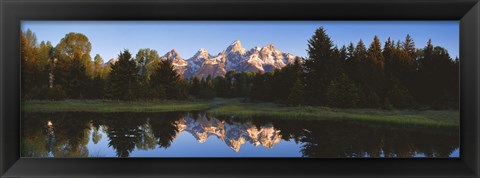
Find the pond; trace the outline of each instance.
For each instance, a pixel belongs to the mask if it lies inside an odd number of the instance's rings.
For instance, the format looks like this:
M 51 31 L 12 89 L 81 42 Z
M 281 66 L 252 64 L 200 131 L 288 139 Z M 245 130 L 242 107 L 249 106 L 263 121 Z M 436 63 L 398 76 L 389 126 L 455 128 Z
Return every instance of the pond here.
M 60 112 L 58 113 L 23 113 L 22 120 L 22 140 L 21 151 L 22 157 L 299 157 L 338 158 L 361 157 L 436 157 L 440 158 L 459 157 L 459 130 L 450 128 L 425 128 L 408 126 L 397 126 L 346 121 L 327 121 L 293 120 L 274 118 L 261 118 L 239 119 L 234 117 L 220 118 L 198 112 L 138 113 L 96 113 L 74 112 Z

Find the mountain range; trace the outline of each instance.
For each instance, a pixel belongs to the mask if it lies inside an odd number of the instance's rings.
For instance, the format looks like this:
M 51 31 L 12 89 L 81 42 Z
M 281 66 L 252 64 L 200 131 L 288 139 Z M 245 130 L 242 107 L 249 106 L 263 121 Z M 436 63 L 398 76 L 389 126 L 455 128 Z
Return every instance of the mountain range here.
M 209 76 L 215 77 L 220 76 L 224 76 L 228 71 L 233 70 L 237 72 L 259 72 L 257 71 L 267 72 L 272 70 L 279 69 L 293 62 L 298 56 L 288 53 L 282 52 L 272 44 L 261 47 L 257 46 L 249 50 L 244 49 L 240 41 L 236 40 L 224 50 L 216 55 L 211 55 L 206 49 L 202 48 L 197 51 L 195 55 L 185 60 L 175 49 L 173 49 L 160 57 L 160 60 L 171 60 L 177 73 L 187 78 L 194 76 L 201 78 Z M 106 64 L 114 62 L 119 59 L 111 59 Z

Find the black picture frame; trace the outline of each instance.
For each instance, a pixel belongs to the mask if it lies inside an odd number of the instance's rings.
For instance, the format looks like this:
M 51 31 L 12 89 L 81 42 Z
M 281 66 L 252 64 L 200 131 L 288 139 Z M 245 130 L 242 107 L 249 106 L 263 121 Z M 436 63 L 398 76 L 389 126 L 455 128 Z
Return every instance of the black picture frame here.
M 113 1 L 99 0 L 0 0 L 1 25 L 0 36 L 1 41 L 0 56 L 0 115 L 1 138 L 0 149 L 0 177 L 169 177 L 173 176 L 184 177 L 314 177 L 480 177 L 479 99 L 480 85 L 479 79 L 480 59 L 480 2 L 476 0 L 302 0 L 161 0 L 154 1 L 146 0 L 135 1 L 131 0 L 119 0 Z M 20 20 L 460 20 L 460 40 L 461 74 L 460 85 L 461 141 L 460 159 L 341 159 L 233 158 L 157 158 L 136 158 L 120 159 L 116 158 L 56 159 L 20 158 Z

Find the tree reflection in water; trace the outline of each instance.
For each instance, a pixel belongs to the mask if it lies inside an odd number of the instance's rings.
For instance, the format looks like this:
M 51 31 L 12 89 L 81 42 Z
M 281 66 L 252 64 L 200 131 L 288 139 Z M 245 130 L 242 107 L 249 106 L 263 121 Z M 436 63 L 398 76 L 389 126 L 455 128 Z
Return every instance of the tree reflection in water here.
M 86 157 L 91 156 L 87 146 L 89 142 L 96 144 L 103 139 L 108 139 L 108 147 L 113 148 L 117 157 L 130 157 L 132 152 L 136 150 L 152 151 L 160 149 L 169 149 L 182 131 L 191 134 L 199 143 L 208 144 L 207 138 L 214 137 L 220 140 L 234 152 L 241 152 L 241 145 L 246 144 L 271 149 L 281 142 L 292 142 L 298 145 L 296 152 L 300 152 L 303 157 L 339 158 L 348 157 L 413 157 L 417 156 L 434 157 L 449 157 L 453 151 L 459 148 L 459 138 L 458 129 L 452 128 L 423 128 L 359 123 L 343 121 L 317 121 L 287 120 L 271 118 L 247 119 L 216 118 L 200 113 L 102 113 L 65 113 L 24 113 L 22 120 L 22 157 Z

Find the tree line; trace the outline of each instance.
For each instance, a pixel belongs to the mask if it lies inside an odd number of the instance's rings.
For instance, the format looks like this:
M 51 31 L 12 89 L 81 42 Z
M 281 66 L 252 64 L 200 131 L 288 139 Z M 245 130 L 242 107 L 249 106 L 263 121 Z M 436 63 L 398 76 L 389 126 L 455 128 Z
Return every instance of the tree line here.
M 352 42 L 347 46 L 339 47 L 335 46 L 323 27 L 319 27 L 308 42 L 308 58 L 302 62 L 298 60 L 293 64 L 279 70 L 257 75 L 254 81 L 250 97 L 255 100 L 282 102 L 289 105 L 316 105 L 341 108 L 381 108 L 385 109 L 402 108 L 408 108 L 459 109 L 459 59 L 452 59 L 445 48 L 433 45 L 430 39 L 424 48 L 416 49 L 414 41 L 408 34 L 403 41 L 393 41 L 389 37 L 382 47 L 378 37 L 374 36 L 372 43 L 367 48 L 361 39 L 355 46 Z
M 459 59 L 452 59 L 445 48 L 433 45 L 430 39 L 425 47 L 417 49 L 413 39 L 408 34 L 402 42 L 389 39 L 382 45 L 377 35 L 367 49 L 361 39 L 355 46 L 352 42 L 348 46 L 336 47 L 324 28 L 320 26 L 308 41 L 308 55 L 305 59 L 297 58 L 295 62 L 282 68 L 268 72 L 242 72 L 228 71 L 224 77 L 211 77 L 199 78 L 195 76 L 187 79 L 177 74 L 173 67 L 172 61 L 160 59 L 157 51 L 148 48 L 139 50 L 135 57 L 126 49 L 120 52 L 116 62 L 111 62 L 106 65 L 100 55 L 95 55 L 93 62 L 90 56 L 91 44 L 86 36 L 80 33 L 67 33 L 54 48 L 49 41 L 38 44 L 35 34 L 29 30 L 21 33 L 22 99 L 46 99 L 50 100 L 75 99 L 147 100 L 175 99 L 175 100 L 241 97 L 251 101 L 262 101 L 282 103 L 290 106 L 313 105 L 343 108 L 381 108 L 385 109 L 404 108 L 458 109 L 459 101 Z

